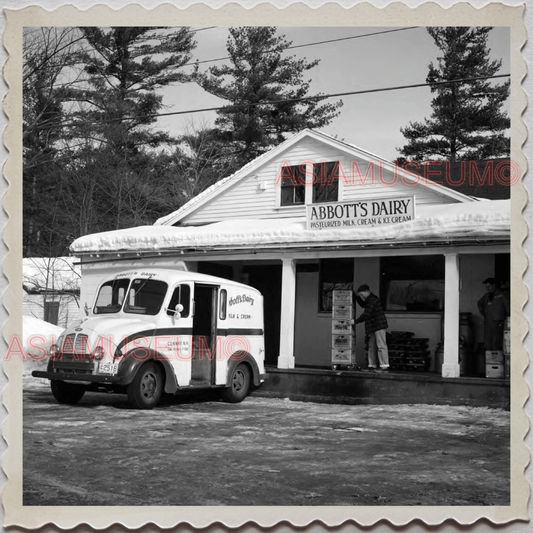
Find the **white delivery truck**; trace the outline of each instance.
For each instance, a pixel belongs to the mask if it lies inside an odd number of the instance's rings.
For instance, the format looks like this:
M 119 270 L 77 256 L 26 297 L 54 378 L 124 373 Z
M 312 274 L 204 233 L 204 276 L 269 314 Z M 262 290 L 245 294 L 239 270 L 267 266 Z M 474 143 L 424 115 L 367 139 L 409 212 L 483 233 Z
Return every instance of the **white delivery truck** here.
M 228 402 L 241 402 L 253 386 L 258 386 L 265 379 L 264 354 L 263 296 L 256 289 L 236 282 L 198 273 L 158 268 L 145 268 L 121 272 L 106 279 L 99 286 L 93 307 L 84 309 L 87 315 L 80 324 L 66 329 L 51 348 L 47 371 L 33 371 L 33 376 L 50 379 L 53 396 L 61 403 L 73 404 L 79 401 L 86 391 L 126 392 L 130 402 L 135 408 L 150 409 L 157 405 L 163 393 L 175 393 L 182 390 L 217 388 Z

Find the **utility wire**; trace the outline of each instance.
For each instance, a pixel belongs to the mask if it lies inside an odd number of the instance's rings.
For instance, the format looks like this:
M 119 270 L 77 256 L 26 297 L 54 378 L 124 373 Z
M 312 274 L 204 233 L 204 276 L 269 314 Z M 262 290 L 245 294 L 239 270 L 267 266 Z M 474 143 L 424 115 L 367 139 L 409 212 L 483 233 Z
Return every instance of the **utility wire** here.
M 284 49 L 284 50 L 289 50 L 308 47 L 317 45 L 328 44 L 343 41 L 350 40 L 389 33 L 416 29 L 420 26 L 414 26 L 412 27 L 408 27 L 382 31 L 363 34 L 359 35 L 327 40 L 314 42 L 291 46 Z M 202 64 L 206 63 L 222 61 L 230 59 L 230 56 L 225 57 L 196 61 L 182 65 L 182 67 Z M 266 51 L 260 53 L 265 54 L 272 52 L 272 50 L 268 50 Z
M 510 77 L 510 74 L 502 74 L 498 75 L 467 78 L 452 80 L 446 80 L 438 82 L 416 84 L 399 86 L 395 86 L 338 93 L 306 97 L 253 103 L 233 104 L 228 104 L 223 106 L 171 112 L 140 116 L 123 117 L 112 119 L 108 119 L 97 121 L 74 122 L 31 128 L 35 130 L 48 129 L 52 127 L 59 128 L 70 127 L 135 120 L 196 113 L 215 111 L 220 111 L 231 112 L 237 109 L 244 108 L 255 107 L 265 105 L 271 105 L 319 100 L 338 97 L 410 89 L 462 83 L 506 77 Z

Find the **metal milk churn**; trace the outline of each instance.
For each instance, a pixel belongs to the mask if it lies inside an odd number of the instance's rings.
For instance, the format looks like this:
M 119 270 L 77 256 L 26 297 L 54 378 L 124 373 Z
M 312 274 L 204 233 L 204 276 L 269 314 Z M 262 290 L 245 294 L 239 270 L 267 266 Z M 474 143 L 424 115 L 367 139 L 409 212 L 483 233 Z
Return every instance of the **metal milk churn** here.
M 472 313 L 468 312 L 460 312 L 459 333 L 459 353 L 460 375 L 466 375 L 470 373 L 471 369 L 471 354 L 474 343 L 474 331 L 472 326 L 471 317 Z
M 442 342 L 437 345 L 437 347 L 435 351 L 435 370 L 438 374 L 442 374 L 442 368 L 444 356 L 444 345 Z
M 468 312 L 460 312 L 459 333 L 459 338 L 460 342 L 464 344 L 469 352 L 472 348 L 474 344 L 474 333 L 471 321 L 471 317 L 472 313 Z

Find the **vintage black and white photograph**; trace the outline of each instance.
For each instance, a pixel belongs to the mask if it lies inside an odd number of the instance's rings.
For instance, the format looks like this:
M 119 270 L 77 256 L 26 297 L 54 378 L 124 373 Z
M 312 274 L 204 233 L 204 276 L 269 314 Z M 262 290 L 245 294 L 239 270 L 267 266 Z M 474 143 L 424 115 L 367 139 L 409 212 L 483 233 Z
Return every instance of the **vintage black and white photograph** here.
M 25 25 L 22 30 L 22 337 L 12 337 L 7 359 L 22 358 L 22 507 L 274 506 L 351 508 L 436 507 L 489 509 L 511 507 L 512 377 L 523 378 L 518 368 L 521 276 L 512 251 L 512 216 L 523 172 L 512 151 L 512 25 L 432 24 L 305 25 L 284 23 L 282 16 L 277 24 L 174 24 Z

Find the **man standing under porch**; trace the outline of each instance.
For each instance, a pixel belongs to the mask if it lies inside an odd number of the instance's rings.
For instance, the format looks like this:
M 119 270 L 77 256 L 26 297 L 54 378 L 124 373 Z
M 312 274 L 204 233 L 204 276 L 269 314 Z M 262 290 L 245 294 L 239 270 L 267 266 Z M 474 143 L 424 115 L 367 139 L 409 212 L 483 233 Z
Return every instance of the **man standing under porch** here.
M 371 292 L 368 285 L 364 284 L 357 289 L 356 298 L 358 303 L 366 310 L 355 320 L 355 324 L 365 322 L 365 327 L 368 338 L 368 368 L 376 371 L 379 359 L 379 371 L 387 371 L 389 368 L 388 350 L 386 340 L 386 330 L 388 326 L 387 320 L 379 298 Z

